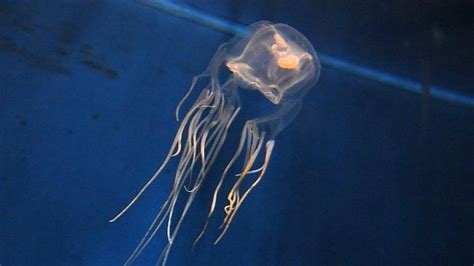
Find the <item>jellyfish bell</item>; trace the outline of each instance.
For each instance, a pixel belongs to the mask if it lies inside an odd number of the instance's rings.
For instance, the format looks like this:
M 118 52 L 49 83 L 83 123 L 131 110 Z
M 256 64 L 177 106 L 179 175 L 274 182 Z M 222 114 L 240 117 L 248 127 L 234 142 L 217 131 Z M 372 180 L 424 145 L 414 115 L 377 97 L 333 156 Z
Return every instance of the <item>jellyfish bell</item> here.
M 275 24 L 265 21 L 250 25 L 245 36 L 237 36 L 220 46 L 205 72 L 193 78 L 190 88 L 177 106 L 176 115 L 178 121 L 180 108 L 196 88 L 199 79 L 207 77 L 209 81 L 204 84 L 198 96 L 182 119 L 170 149 L 162 164 L 125 208 L 109 221 L 114 222 L 128 210 L 157 178 L 172 159 L 176 158 L 178 163 L 170 193 L 142 239 L 125 264 L 129 265 L 137 258 L 162 226 L 166 224 L 167 243 L 160 256 L 161 264 L 165 264 L 180 227 L 195 197 L 213 165 L 220 156 L 223 145 L 226 141 L 230 126 L 241 109 L 238 88 L 257 90 L 277 108 L 276 112 L 246 121 L 242 129 L 240 140 L 232 157 L 224 169 L 213 192 L 207 218 L 202 229 L 195 240 L 194 245 L 202 238 L 207 230 L 217 205 L 223 184 L 230 179 L 231 188 L 226 195 L 227 204 L 224 208 L 225 216 L 221 227 L 221 231 L 214 243 L 218 243 L 226 233 L 239 208 L 252 190 L 262 179 L 268 167 L 275 143 L 275 138 L 294 117 L 298 112 L 304 95 L 315 83 L 319 77 L 320 65 L 316 52 L 309 41 L 295 29 L 285 24 Z M 224 81 L 218 76 L 222 67 L 226 67 L 231 72 Z M 177 205 L 179 195 L 184 195 L 184 206 L 180 209 Z M 250 185 L 245 190 L 242 185 L 245 180 L 250 180 Z M 234 170 L 237 163 L 241 163 L 241 170 Z
M 235 78 L 241 81 L 241 87 L 258 90 L 269 100 L 274 104 L 278 104 L 286 98 L 290 99 L 292 95 L 305 94 L 300 92 L 312 86 L 319 76 L 320 63 L 315 51 L 311 44 L 303 35 L 293 28 L 284 24 L 272 24 L 269 22 L 259 22 L 249 27 L 255 30 L 245 38 L 241 39 L 238 37 L 232 42 L 237 44 L 229 48 L 230 54 L 226 61 L 226 65 L 235 76 Z

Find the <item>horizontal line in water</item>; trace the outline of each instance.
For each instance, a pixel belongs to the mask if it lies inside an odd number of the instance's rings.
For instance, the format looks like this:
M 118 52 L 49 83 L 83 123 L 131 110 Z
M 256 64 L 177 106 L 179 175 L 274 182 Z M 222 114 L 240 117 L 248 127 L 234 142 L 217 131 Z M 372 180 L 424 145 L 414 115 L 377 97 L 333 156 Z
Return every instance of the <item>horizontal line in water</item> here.
M 240 24 L 234 23 L 226 20 L 186 6 L 160 0 L 136 0 L 147 6 L 164 11 L 172 15 L 186 19 L 216 30 L 233 35 L 245 36 L 247 33 L 246 27 Z M 354 75 L 384 83 L 398 88 L 402 90 L 419 94 L 423 93 L 423 85 L 419 82 L 381 71 L 369 68 L 359 65 L 328 55 L 318 52 L 318 55 L 322 64 L 344 72 L 350 73 Z M 430 86 L 430 95 L 435 98 L 474 107 L 474 97 L 469 96 L 458 93 L 453 90 L 436 86 Z

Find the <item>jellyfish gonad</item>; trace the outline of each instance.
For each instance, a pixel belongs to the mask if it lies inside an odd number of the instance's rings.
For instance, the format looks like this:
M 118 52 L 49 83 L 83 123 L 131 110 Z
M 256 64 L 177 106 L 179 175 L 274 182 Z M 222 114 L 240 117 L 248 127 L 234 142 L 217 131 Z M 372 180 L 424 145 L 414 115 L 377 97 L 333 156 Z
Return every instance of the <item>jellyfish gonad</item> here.
M 146 233 L 125 264 L 131 264 L 156 234 L 162 225 L 166 224 L 167 243 L 162 252 L 158 263 L 165 264 L 169 253 L 181 225 L 191 205 L 214 163 L 221 158 L 220 154 L 229 132 L 230 127 L 241 109 L 238 88 L 258 91 L 275 107 L 276 111 L 268 115 L 245 121 L 235 152 L 221 174 L 213 193 L 207 219 L 194 244 L 200 240 L 207 230 L 214 212 L 224 182 L 232 182 L 231 189 L 226 194 L 227 204 L 224 208 L 224 219 L 218 236 L 214 243 L 218 243 L 227 231 L 237 212 L 254 187 L 261 181 L 267 169 L 275 143 L 275 138 L 297 114 L 305 94 L 317 82 L 320 71 L 320 62 L 312 45 L 302 34 L 290 26 L 263 21 L 250 25 L 245 36 L 237 36 L 219 47 L 205 72 L 194 77 L 190 88 L 176 108 L 176 117 L 178 121 L 180 108 L 196 88 L 200 79 L 207 79 L 199 95 L 182 119 L 171 147 L 161 166 L 126 207 L 110 221 L 115 221 L 127 211 L 157 178 L 172 159 L 177 159 L 177 166 L 171 191 Z M 173 227 L 172 222 L 179 196 L 185 194 L 187 197 Z M 225 81 L 221 82 L 219 75 L 225 67 L 230 73 Z M 241 163 L 241 170 L 236 173 L 231 172 L 235 165 Z M 242 184 L 245 179 L 251 180 L 249 186 L 242 190 Z

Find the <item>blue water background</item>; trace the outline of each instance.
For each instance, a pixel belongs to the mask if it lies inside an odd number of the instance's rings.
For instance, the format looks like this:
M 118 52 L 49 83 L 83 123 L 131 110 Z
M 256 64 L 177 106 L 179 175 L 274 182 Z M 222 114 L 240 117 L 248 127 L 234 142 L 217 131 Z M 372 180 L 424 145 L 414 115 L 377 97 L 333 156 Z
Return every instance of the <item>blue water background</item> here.
M 219 45 L 232 37 L 130 1 L 121 0 L 95 1 L 4 1 L 0 2 L 0 182 L 0 265 L 121 265 L 138 242 L 170 189 L 174 167 L 169 168 L 144 197 L 116 224 L 107 221 L 128 202 L 161 163 L 176 132 L 174 109 L 195 75 L 203 71 Z M 205 219 L 213 182 L 219 176 L 213 176 L 196 201 L 171 253 L 168 265 L 469 265 L 473 264 L 474 200 L 474 109 L 413 94 L 329 68 L 322 68 L 320 82 L 307 95 L 299 115 L 278 137 L 268 173 L 240 210 L 226 237 L 217 247 L 212 245 L 218 221 L 214 222 L 209 234 L 192 253 L 191 246 Z M 289 1 L 188 1 L 181 3 L 239 23 L 247 24 L 264 19 L 290 24 L 307 36 L 317 50 L 379 69 L 473 95 L 472 57 L 473 31 L 468 17 L 472 8 L 468 1 L 442 2 L 408 1 L 349 3 L 342 1 L 302 1 L 296 5 Z M 165 241 L 163 231 L 137 261 L 137 265 L 154 265 Z M 234 126 L 231 137 L 238 138 L 240 129 Z

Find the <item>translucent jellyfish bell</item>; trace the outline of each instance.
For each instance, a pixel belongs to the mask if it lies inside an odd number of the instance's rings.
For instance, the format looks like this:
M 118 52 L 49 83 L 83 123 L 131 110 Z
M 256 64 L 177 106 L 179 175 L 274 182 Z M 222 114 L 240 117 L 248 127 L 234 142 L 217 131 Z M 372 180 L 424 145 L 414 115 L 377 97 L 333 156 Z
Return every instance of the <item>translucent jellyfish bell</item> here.
M 241 87 L 259 90 L 265 97 L 275 104 L 279 104 L 283 98 L 300 97 L 303 95 L 296 96 L 301 90 L 310 86 L 316 81 L 319 75 L 319 61 L 312 46 L 304 36 L 293 28 L 284 24 L 277 24 L 273 25 L 267 22 L 261 22 L 252 26 L 255 30 L 248 38 L 243 40 L 230 50 L 231 56 L 227 59 L 226 66 L 234 73 L 235 78 L 242 82 Z
M 224 208 L 225 216 L 220 233 L 214 243 L 218 243 L 227 231 L 238 210 L 251 191 L 262 179 L 268 167 L 277 134 L 293 119 L 298 112 L 304 95 L 317 81 L 320 71 L 320 62 L 312 45 L 303 35 L 293 28 L 284 24 L 275 24 L 265 21 L 248 26 L 248 35 L 241 37 L 237 36 L 220 46 L 205 72 L 195 77 L 188 92 L 177 106 L 176 115 L 178 121 L 180 108 L 196 87 L 198 79 L 208 78 L 209 82 L 203 86 L 199 95 L 182 119 L 171 147 L 161 166 L 125 208 L 110 221 L 115 221 L 127 211 L 156 179 L 172 159 L 176 158 L 178 163 L 171 191 L 145 235 L 125 264 L 131 264 L 156 234 L 163 224 L 167 225 L 166 232 L 168 241 L 159 259 L 164 265 L 180 227 L 195 197 L 216 160 L 220 159 L 221 149 L 226 140 L 229 128 L 241 109 L 238 88 L 258 90 L 273 104 L 277 107 L 277 111 L 269 115 L 246 121 L 243 127 L 239 143 L 233 156 L 227 164 L 214 190 L 207 219 L 194 244 L 202 238 L 208 227 L 215 211 L 221 188 L 225 181 L 230 180 L 232 187 L 226 194 L 227 204 Z M 227 67 L 231 74 L 223 83 L 218 79 L 221 67 Z M 177 205 L 178 197 L 183 194 L 186 198 L 182 210 Z M 243 180 L 250 180 L 251 185 L 243 191 Z M 236 163 L 242 163 L 241 169 L 234 172 Z M 260 162 L 260 167 L 254 167 Z

